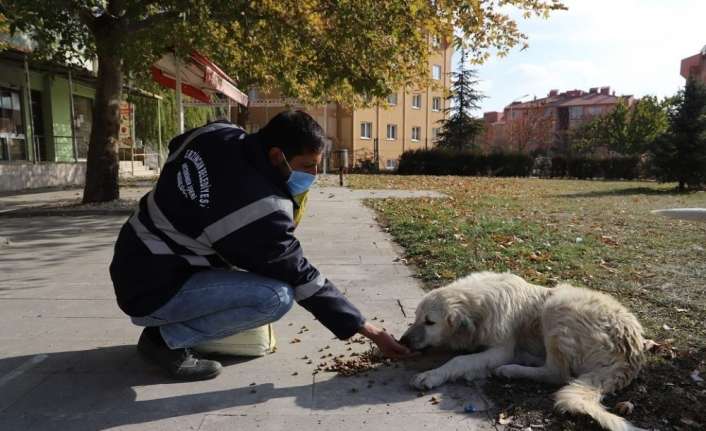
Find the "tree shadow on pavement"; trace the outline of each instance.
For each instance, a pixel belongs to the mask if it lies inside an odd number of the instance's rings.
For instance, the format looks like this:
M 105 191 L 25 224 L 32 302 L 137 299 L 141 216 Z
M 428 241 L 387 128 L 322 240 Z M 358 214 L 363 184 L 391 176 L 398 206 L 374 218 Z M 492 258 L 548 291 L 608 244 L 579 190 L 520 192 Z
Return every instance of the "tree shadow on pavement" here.
M 9 295 L 13 290 L 27 288 L 27 286 L 39 287 L 55 282 L 54 274 L 57 269 L 72 265 L 81 269 L 87 260 L 104 252 L 111 250 L 118 232 L 125 220 L 125 216 L 82 216 L 80 217 L 43 217 L 21 218 L 1 218 L 3 242 L 0 246 L 0 271 L 3 275 L 3 279 L 0 283 L 0 290 Z

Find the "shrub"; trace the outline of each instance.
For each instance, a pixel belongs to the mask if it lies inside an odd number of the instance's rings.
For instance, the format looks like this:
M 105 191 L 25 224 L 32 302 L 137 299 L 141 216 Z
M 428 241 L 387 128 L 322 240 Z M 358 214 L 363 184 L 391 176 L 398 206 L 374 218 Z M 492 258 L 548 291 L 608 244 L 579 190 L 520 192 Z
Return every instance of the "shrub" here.
M 639 178 L 640 157 L 636 156 L 617 156 L 606 158 L 584 157 L 572 157 L 566 158 L 562 156 L 554 156 L 551 161 L 551 167 L 550 171 L 552 177 L 565 177 L 583 179 L 624 179 L 629 180 Z
M 473 176 L 478 175 L 501 176 L 526 176 L 530 174 L 533 162 L 532 158 L 526 154 L 495 153 L 486 155 L 475 152 L 457 152 L 441 149 L 421 150 L 409 150 L 401 155 L 398 171 L 399 174 L 414 175 L 460 175 Z

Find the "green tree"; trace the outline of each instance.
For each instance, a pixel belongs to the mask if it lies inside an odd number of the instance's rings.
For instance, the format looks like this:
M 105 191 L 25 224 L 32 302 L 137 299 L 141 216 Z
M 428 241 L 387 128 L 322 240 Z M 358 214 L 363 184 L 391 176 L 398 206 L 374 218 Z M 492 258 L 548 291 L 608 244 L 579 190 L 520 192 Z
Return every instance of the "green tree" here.
M 170 138 L 178 134 L 178 126 L 176 120 L 176 113 L 177 107 L 175 93 L 171 91 L 159 89 L 156 85 L 146 87 L 153 93 L 162 97 L 160 104 L 159 121 L 158 118 L 157 101 L 151 98 L 137 95 L 127 98 L 135 107 L 135 120 L 136 136 L 143 141 L 143 144 L 149 147 L 150 151 L 157 152 L 160 133 L 158 129 L 161 125 L 162 150 L 166 151 L 167 145 Z M 209 107 L 184 107 L 184 117 L 185 129 L 201 126 L 217 117 L 216 109 Z
M 447 97 L 447 106 L 444 111 L 445 119 L 440 121 L 441 125 L 441 130 L 438 136 L 437 145 L 442 148 L 452 149 L 456 151 L 469 150 L 477 147 L 476 139 L 483 131 L 483 125 L 482 121 L 473 117 L 471 112 L 480 108 L 479 102 L 485 97 L 476 89 L 478 82 L 476 78 L 476 72 L 468 67 L 466 50 L 462 48 L 459 69 L 451 74 L 452 82 L 450 93 Z
M 7 19 L 4 15 L 0 13 L 0 35 L 9 33 L 10 29 Z M 7 42 L 0 37 L 0 51 L 2 51 L 7 48 Z
M 433 34 L 446 35 L 460 32 L 477 62 L 486 59 L 492 49 L 505 55 L 510 48 L 527 40 L 511 17 L 511 6 L 526 16 L 535 15 L 547 17 L 551 11 L 565 8 L 560 0 L 391 0 L 344 0 L 335 2 L 320 0 L 270 0 L 248 1 L 193 0 L 0 0 L 0 12 L 6 16 L 12 30 L 28 32 L 41 47 L 36 54 L 58 60 L 97 58 L 98 73 L 92 132 L 89 145 L 84 202 L 106 201 L 118 198 L 117 140 L 119 117 L 117 101 L 121 98 L 125 77 L 129 74 L 138 82 L 138 75 L 147 73 L 146 66 L 170 49 L 183 56 L 195 49 L 210 57 L 236 79 L 241 88 L 257 85 L 265 89 L 276 87 L 286 95 L 310 102 L 332 100 L 354 105 L 363 103 L 362 93 L 379 99 L 409 83 L 428 83 L 429 36 Z
M 668 120 L 666 107 L 667 101 L 660 102 L 655 96 L 645 96 L 636 102 L 630 112 L 629 119 L 625 133 L 625 140 L 626 144 L 622 151 L 617 151 L 627 155 L 640 155 L 648 152 L 653 142 L 667 130 L 668 126 Z
M 655 139 L 667 130 L 667 114 L 664 102 L 660 102 L 655 96 L 645 96 L 630 107 L 623 98 L 609 113 L 595 118 L 583 124 L 571 132 L 572 148 L 577 153 L 591 153 L 603 148 L 624 155 L 640 155 L 646 153 Z
M 627 130 L 629 122 L 629 115 L 630 109 L 625 101 L 621 99 L 614 109 L 599 120 L 599 126 L 596 130 L 599 138 L 608 149 L 623 155 L 628 147 L 627 136 Z
M 668 112 L 669 130 L 660 136 L 655 142 L 652 150 L 657 177 L 661 181 L 678 181 L 678 190 L 682 191 L 688 188 L 697 188 L 706 184 L 706 86 L 690 77 L 683 89 L 672 99 L 672 104 Z

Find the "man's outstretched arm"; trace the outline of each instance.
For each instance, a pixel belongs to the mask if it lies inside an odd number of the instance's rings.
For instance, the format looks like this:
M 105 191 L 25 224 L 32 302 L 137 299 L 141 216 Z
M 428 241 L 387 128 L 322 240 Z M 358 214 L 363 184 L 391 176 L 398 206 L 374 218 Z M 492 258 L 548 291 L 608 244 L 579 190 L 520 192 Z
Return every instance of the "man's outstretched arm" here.
M 346 339 L 358 333 L 372 340 L 386 356 L 396 357 L 410 353 L 405 347 L 396 342 L 391 335 L 366 321 L 358 309 L 327 279 L 305 258 L 300 244 L 293 234 L 293 224 L 287 213 L 274 211 L 224 236 L 214 243 L 214 247 L 222 257 L 231 264 L 254 273 L 284 281 L 294 287 L 296 301 L 311 313 L 340 339 Z

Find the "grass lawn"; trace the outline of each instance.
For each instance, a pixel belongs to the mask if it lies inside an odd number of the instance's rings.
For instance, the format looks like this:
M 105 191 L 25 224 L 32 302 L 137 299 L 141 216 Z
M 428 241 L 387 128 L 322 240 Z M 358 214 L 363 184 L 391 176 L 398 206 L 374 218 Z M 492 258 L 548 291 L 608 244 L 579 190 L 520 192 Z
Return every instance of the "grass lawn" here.
M 638 380 L 628 388 L 606 400 L 607 405 L 628 399 L 635 404 L 635 411 L 628 417 L 637 424 L 660 429 L 695 429 L 699 423 L 706 430 L 706 385 L 693 380 L 689 375 L 696 369 L 706 379 L 706 223 L 671 220 L 649 213 L 652 209 L 693 206 L 706 207 L 706 192 L 676 194 L 673 185 L 662 185 L 650 182 L 612 182 L 501 178 L 350 175 L 347 180 L 352 188 L 429 189 L 448 194 L 448 199 L 394 199 L 370 200 L 366 203 L 377 212 L 379 220 L 404 249 L 409 263 L 413 265 L 427 288 L 432 289 L 471 272 L 480 270 L 511 271 L 539 284 L 552 285 L 561 280 L 613 294 L 636 313 L 645 328 L 647 336 L 661 344 Z M 515 415 L 517 421 L 543 420 L 547 429 L 592 429 L 594 425 L 551 412 L 550 389 L 524 382 L 512 383 L 495 381 L 489 393 L 509 410 L 502 413 Z M 518 403 L 517 394 L 524 400 Z

